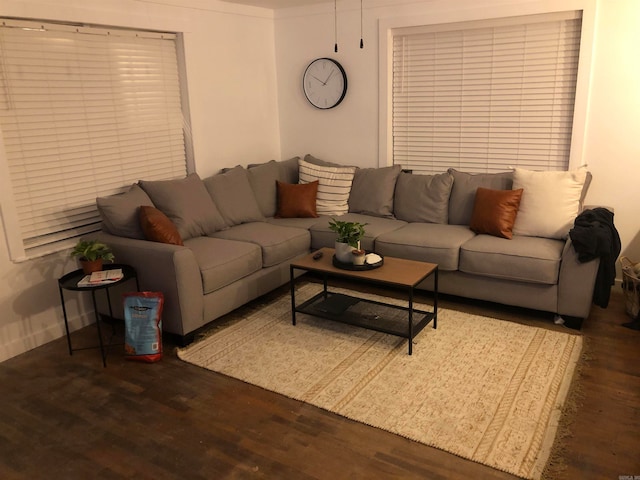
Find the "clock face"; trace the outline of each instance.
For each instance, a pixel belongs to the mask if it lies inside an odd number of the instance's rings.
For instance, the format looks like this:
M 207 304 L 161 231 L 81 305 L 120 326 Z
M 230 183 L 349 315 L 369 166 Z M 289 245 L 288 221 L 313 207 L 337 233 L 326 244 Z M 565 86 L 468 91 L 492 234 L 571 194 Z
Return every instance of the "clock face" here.
M 337 61 L 327 58 L 320 58 L 311 62 L 306 69 L 303 78 L 303 90 L 308 101 L 315 107 L 321 109 L 329 109 L 334 107 L 341 103 L 345 96 L 347 88 L 347 79 L 345 71 Z

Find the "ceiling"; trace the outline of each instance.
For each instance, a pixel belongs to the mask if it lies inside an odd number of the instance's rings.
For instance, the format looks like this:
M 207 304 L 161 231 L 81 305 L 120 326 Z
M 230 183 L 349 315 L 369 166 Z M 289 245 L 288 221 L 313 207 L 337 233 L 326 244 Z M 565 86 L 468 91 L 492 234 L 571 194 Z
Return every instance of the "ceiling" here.
M 272 9 L 286 8 L 290 7 L 305 6 L 323 3 L 330 3 L 330 0 L 222 0 L 226 2 L 238 4 L 248 5 Z

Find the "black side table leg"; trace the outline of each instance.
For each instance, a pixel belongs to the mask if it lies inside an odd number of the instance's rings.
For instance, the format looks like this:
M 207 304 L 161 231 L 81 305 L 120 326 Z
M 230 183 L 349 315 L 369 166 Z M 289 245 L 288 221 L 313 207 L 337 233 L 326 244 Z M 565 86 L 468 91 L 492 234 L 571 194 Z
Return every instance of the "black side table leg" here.
M 438 302 L 438 280 L 439 270 L 437 266 L 435 270 L 434 285 L 434 293 L 433 291 L 434 299 L 434 306 L 433 313 L 434 311 L 433 324 L 433 328 L 436 329 L 437 327 Z
M 104 347 L 102 335 L 100 325 L 100 316 L 98 312 L 96 299 L 95 296 L 95 290 L 91 290 L 93 305 L 96 321 L 96 323 L 101 353 L 103 362 L 103 367 L 106 367 L 106 353 Z
M 408 307 L 408 355 L 412 355 L 413 333 L 413 301 L 414 291 L 412 286 L 409 290 Z
M 292 321 L 292 325 L 296 326 L 296 312 L 295 291 L 295 285 L 296 279 L 294 273 L 294 267 L 290 265 L 290 291 L 291 303 Z
M 61 301 L 63 312 L 65 327 L 66 333 L 69 352 L 71 356 L 73 352 L 71 343 L 71 339 L 69 329 L 66 309 L 64 299 L 63 293 L 63 289 L 59 286 L 59 290 Z

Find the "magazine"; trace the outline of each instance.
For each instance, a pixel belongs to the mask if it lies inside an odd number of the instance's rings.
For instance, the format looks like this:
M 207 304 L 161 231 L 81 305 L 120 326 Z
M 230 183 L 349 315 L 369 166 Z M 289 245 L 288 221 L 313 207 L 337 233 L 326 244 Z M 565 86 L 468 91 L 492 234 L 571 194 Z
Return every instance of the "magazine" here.
M 89 275 L 86 275 L 76 284 L 80 287 L 86 287 L 103 285 L 116 282 L 123 278 L 123 274 L 122 269 L 119 268 L 117 269 L 106 270 L 94 272 Z

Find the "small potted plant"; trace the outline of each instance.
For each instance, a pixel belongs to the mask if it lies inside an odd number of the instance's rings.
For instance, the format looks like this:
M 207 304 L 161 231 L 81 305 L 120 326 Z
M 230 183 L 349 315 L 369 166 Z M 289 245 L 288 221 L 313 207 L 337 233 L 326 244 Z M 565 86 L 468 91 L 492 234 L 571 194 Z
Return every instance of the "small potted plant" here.
M 364 224 L 357 222 L 340 221 L 332 218 L 329 222 L 329 229 L 336 233 L 335 253 L 338 260 L 344 263 L 353 263 L 351 251 L 355 249 L 360 249 L 360 241 L 364 235 L 366 223 Z
M 70 256 L 78 259 L 85 274 L 89 274 L 93 272 L 102 270 L 103 263 L 108 262 L 110 263 L 114 261 L 114 256 L 110 248 L 105 244 L 97 240 L 80 240 L 74 247 L 71 252 Z

